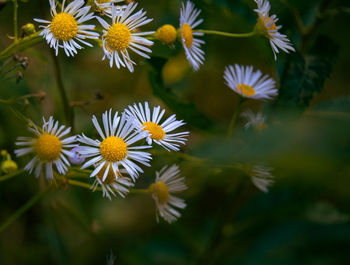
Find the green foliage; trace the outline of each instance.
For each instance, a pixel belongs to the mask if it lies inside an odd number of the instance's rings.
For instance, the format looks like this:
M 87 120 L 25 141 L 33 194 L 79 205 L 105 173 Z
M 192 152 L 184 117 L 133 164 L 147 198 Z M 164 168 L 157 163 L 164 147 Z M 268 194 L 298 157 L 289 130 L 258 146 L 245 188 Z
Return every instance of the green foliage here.
M 303 55 L 298 52 L 291 55 L 289 59 L 283 67 L 280 75 L 281 77 L 281 83 L 279 93 L 279 99 L 278 103 L 283 106 L 296 106 L 301 109 L 304 109 L 309 106 L 310 102 L 314 96 L 322 91 L 325 82 L 331 74 L 338 54 L 338 47 L 332 40 L 327 37 L 318 37 L 316 40 L 314 45 L 306 55 Z

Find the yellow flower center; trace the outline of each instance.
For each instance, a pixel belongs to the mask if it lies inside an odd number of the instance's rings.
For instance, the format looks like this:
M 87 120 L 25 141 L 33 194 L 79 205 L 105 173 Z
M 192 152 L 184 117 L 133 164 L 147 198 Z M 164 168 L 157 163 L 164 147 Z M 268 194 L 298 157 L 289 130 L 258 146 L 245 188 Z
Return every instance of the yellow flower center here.
M 115 136 L 111 136 L 106 138 L 101 142 L 100 147 L 100 152 L 102 156 L 106 161 L 111 162 L 116 162 L 122 160 L 126 157 L 127 153 L 127 146 L 125 142 L 120 138 Z
M 169 45 L 170 44 L 171 44 L 176 41 L 177 36 L 177 32 L 174 26 L 170 25 L 171 24 L 166 24 L 159 28 L 158 29 L 156 33 L 157 38 L 162 42 Z
M 277 27 L 275 23 L 273 23 L 269 28 L 267 25 L 271 18 L 268 15 L 266 19 L 265 20 L 265 16 L 261 16 L 260 19 L 261 22 L 264 26 L 266 30 L 277 30 Z
M 108 171 L 106 179 L 103 182 L 103 177 L 108 164 L 106 163 L 102 168 L 100 171 L 97 175 L 97 176 L 103 183 L 104 184 L 110 184 L 114 182 L 116 178 L 114 173 L 113 170 L 112 165 L 110 165 L 109 171 Z
M 240 92 L 243 96 L 247 96 L 246 97 L 255 95 L 255 91 L 254 88 L 248 85 L 244 84 L 238 84 L 237 87 L 238 91 L 240 91 Z
M 163 139 L 164 139 L 165 133 L 162 127 L 153 122 L 146 122 L 141 125 L 144 126 L 144 131 L 146 130 L 150 133 L 150 137 L 155 140 L 159 141 Z
M 47 161 L 52 161 L 56 160 L 60 156 L 62 148 L 62 144 L 58 137 L 54 135 L 46 133 L 43 133 L 36 141 L 34 147 L 36 153 L 40 160 Z
M 169 198 L 169 190 L 165 183 L 161 181 L 159 181 L 150 185 L 149 189 L 152 193 L 156 195 L 160 204 L 166 204 Z
M 68 41 L 75 37 L 77 34 L 78 30 L 78 26 L 77 22 L 73 16 L 67 13 L 60 13 L 56 15 L 55 16 L 50 25 L 50 30 L 55 38 L 58 40 Z
M 131 38 L 131 33 L 127 26 L 119 22 L 117 23 L 112 25 L 109 29 L 106 36 L 109 47 L 117 51 L 126 49 L 129 45 Z
M 188 49 L 189 48 L 192 46 L 193 40 L 193 33 L 191 28 L 189 24 L 185 23 L 184 23 L 181 30 L 183 39 L 184 39 L 185 45 Z

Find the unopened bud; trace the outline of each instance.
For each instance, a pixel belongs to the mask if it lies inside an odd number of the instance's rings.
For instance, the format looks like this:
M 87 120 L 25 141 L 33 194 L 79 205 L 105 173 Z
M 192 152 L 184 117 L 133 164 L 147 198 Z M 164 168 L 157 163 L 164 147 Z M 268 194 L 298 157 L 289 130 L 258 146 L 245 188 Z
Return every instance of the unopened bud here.
M 156 35 L 157 39 L 166 44 L 169 45 L 175 42 L 177 37 L 177 32 L 174 26 L 173 26 L 169 24 L 165 24 L 157 30 Z
M 12 160 L 6 160 L 1 163 L 1 171 L 6 174 L 8 174 L 16 171 L 18 168 L 17 164 Z
M 24 34 L 30 35 L 35 33 L 36 31 L 34 24 L 30 23 L 28 23 L 22 27 L 22 30 L 26 33 Z

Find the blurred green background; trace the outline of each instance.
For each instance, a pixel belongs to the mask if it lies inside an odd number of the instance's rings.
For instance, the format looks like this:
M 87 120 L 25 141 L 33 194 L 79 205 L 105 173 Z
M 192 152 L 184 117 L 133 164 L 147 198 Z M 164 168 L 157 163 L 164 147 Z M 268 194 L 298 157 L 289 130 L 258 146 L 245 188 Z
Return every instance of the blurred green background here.
M 99 47 L 82 49 L 75 58 L 66 58 L 61 49 L 58 59 L 69 100 L 74 103 L 75 132 L 93 135 L 92 114 L 100 116 L 106 109 L 122 110 L 130 104 L 145 100 L 168 109 L 167 115 L 174 113 L 187 123 L 186 127 L 191 133 L 189 141 L 179 154 L 163 152 L 154 157 L 151 168 L 147 168 L 135 187 L 144 188 L 154 180 L 155 172 L 167 164 L 178 163 L 190 189 L 179 195 L 189 204 L 176 224 L 156 223 L 154 202 L 150 196 L 130 194 L 126 199 L 116 198 L 110 201 L 98 193 L 71 186 L 65 186 L 53 191 L 0 234 L 0 264 L 106 264 L 106 257 L 112 250 L 116 258 L 116 264 L 222 264 L 349 265 L 350 233 L 350 125 L 349 69 L 350 53 L 350 7 L 348 1 L 326 0 L 288 1 L 271 0 L 272 12 L 278 15 L 282 33 L 287 34 L 298 51 L 292 54 L 280 54 L 275 62 L 268 41 L 260 37 L 245 39 L 232 39 L 219 36 L 204 36 L 206 59 L 199 72 L 194 73 L 188 65 L 179 43 L 173 49 L 155 42 L 151 61 L 134 57 L 138 63 L 133 74 L 124 69 L 110 69 L 108 63 L 100 61 L 104 53 Z M 40 101 L 36 98 L 19 101 L 14 107 L 36 122 L 50 115 L 65 123 L 65 118 L 55 77 L 53 60 L 47 43 L 42 43 L 18 55 L 30 58 L 28 68 L 22 71 L 23 77 L 17 84 L 18 68 L 7 74 L 0 84 L 0 99 L 6 99 L 43 91 L 47 95 Z M 224 66 L 236 63 L 253 66 L 277 79 L 280 96 L 271 103 L 248 101 L 244 103 L 243 110 L 263 111 L 268 127 L 260 133 L 243 129 L 244 119 L 239 119 L 233 136 L 227 140 L 226 129 L 239 98 L 223 83 Z M 253 0 L 208 0 L 193 2 L 202 10 L 201 17 L 205 19 L 199 28 L 241 33 L 251 31 L 256 23 L 255 4 Z M 0 183 L 0 223 L 4 221 L 44 186 L 46 181 L 27 174 L 22 175 Z M 154 30 L 167 23 L 177 26 L 181 1 L 145 1 L 138 2 L 154 20 L 142 30 Z M 4 104 L 0 104 L 0 147 L 9 151 L 13 158 L 14 142 L 18 136 L 27 135 L 26 126 Z M 250 175 L 239 169 L 243 165 L 266 164 L 274 168 L 275 183 L 266 195 L 251 184 Z M 35 18 L 50 18 L 48 1 L 19 1 L 19 27 Z M 0 50 L 11 44 L 13 4 L 9 1 L 0 1 Z M 15 160 L 22 168 L 28 160 L 24 158 Z M 303 35 L 298 28 L 296 17 L 304 29 Z

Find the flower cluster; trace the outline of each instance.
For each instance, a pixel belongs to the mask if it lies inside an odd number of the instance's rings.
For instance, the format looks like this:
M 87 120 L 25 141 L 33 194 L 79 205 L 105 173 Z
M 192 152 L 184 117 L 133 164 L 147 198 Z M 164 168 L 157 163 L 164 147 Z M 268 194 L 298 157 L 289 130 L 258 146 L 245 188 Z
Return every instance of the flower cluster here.
M 81 169 L 92 168 L 90 175 L 94 180 L 91 188 L 94 192 L 100 187 L 104 196 L 110 199 L 117 194 L 124 198 L 143 171 L 142 166 L 150 167 L 152 157 L 148 151 L 154 143 L 164 148 L 168 151 L 179 151 L 180 146 L 185 144 L 189 132 L 172 132 L 185 124 L 182 120 L 177 120 L 175 114 L 162 121 L 165 111 L 158 106 L 151 111 L 148 102 L 131 105 L 121 114 L 117 112 L 113 113 L 111 109 L 102 114 L 102 127 L 94 114 L 92 121 L 100 139 L 93 139 L 84 134 L 67 137 L 71 129 L 61 125 L 51 117 L 47 122 L 44 118 L 42 128 L 38 128 L 32 121 L 28 129 L 36 136 L 34 137 L 19 137 L 16 145 L 24 147 L 14 151 L 18 157 L 31 153 L 35 154 L 24 169 L 30 172 L 34 171 L 37 178 L 42 172 L 42 168 L 45 167 L 44 174 L 48 180 L 59 178 L 66 174 L 71 166 L 69 160 L 74 164 L 83 164 Z M 159 215 L 169 222 L 176 220 L 180 215 L 173 207 L 184 208 L 186 204 L 180 199 L 170 194 L 185 190 L 184 178 L 179 178 L 180 172 L 178 166 L 174 165 L 166 169 L 166 167 L 156 174 L 156 180 L 147 190 L 155 200 Z M 57 174 L 53 168 L 53 164 L 57 170 Z
M 128 53 L 133 52 L 149 60 L 153 43 L 151 39 L 156 38 L 165 44 L 170 45 L 176 41 L 178 34 L 187 58 L 194 71 L 198 71 L 200 67 L 204 62 L 204 52 L 201 47 L 205 42 L 198 38 L 203 36 L 206 31 L 196 29 L 203 21 L 199 16 L 201 12 L 192 2 L 181 3 L 179 27 L 177 31 L 173 25 L 165 24 L 156 31 L 141 31 L 139 28 L 149 23 L 154 19 L 148 18 L 142 9 L 136 12 L 137 2 L 121 5 L 122 0 L 89 0 L 87 6 L 83 0 L 75 0 L 66 6 L 64 0 L 59 13 L 57 9 L 58 2 L 54 0 L 49 0 L 52 19 L 46 20 L 35 18 L 35 21 L 44 24 L 40 26 L 43 30 L 38 34 L 44 37 L 51 48 L 55 49 L 57 56 L 59 48 L 63 48 L 67 56 L 74 56 L 84 45 L 92 47 L 92 43 L 85 41 L 89 39 L 94 40 L 102 46 L 104 55 L 102 60 L 108 59 L 110 67 L 114 65 L 118 68 L 124 67 L 133 73 L 135 62 Z M 276 25 L 278 18 L 274 15 L 269 15 L 271 7 L 268 0 L 255 0 L 258 8 L 254 10 L 259 15 L 253 34 L 260 34 L 265 36 L 270 42 L 275 58 L 280 49 L 287 53 L 294 50 L 287 37 L 279 32 L 280 26 Z M 102 32 L 96 31 L 96 26 L 92 23 L 93 19 L 97 20 L 103 28 Z

